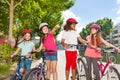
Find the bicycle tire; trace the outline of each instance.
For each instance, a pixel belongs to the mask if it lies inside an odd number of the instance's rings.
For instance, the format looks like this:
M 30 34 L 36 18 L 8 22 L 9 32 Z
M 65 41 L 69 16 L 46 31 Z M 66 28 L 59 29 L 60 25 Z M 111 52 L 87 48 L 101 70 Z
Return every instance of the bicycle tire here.
M 107 77 L 108 79 L 106 80 L 120 80 L 120 74 L 116 68 L 114 67 L 110 67 L 106 75 L 109 77 Z
M 77 80 L 87 80 L 88 76 L 87 78 L 87 68 L 85 63 L 82 58 L 78 58 L 77 61 L 77 70 L 76 68 L 77 72 L 76 70 L 77 74 Z
M 38 76 L 40 73 L 40 68 L 34 68 L 30 70 L 27 74 L 24 80 L 36 80 L 40 77 Z M 42 71 L 42 76 L 40 80 L 45 80 L 45 77 Z

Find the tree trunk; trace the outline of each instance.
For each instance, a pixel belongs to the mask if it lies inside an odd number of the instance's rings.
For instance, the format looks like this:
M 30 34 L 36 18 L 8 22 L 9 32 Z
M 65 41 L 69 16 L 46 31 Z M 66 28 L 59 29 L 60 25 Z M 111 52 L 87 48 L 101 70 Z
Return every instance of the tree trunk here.
M 8 39 L 10 43 L 12 39 L 12 33 L 13 21 L 14 8 L 14 0 L 11 0 L 10 5 L 10 12 L 9 16 L 10 14 L 9 27 L 9 34 Z

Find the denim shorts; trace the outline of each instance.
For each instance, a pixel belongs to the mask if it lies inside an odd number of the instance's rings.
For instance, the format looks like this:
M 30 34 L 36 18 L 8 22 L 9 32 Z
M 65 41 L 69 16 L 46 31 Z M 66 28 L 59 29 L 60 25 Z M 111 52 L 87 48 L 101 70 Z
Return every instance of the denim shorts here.
M 52 53 L 54 54 L 48 54 L 44 53 L 44 60 L 58 61 L 56 60 L 58 60 L 57 56 L 57 52 Z
M 31 66 L 32 59 L 31 58 L 27 59 L 21 58 L 20 64 L 20 68 L 22 68 L 26 70 L 26 71 L 30 70 Z

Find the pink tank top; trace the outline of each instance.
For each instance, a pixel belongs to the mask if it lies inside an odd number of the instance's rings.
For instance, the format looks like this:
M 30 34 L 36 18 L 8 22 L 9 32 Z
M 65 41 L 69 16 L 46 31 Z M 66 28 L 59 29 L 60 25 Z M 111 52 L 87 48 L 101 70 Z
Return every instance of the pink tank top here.
M 55 41 L 54 35 L 50 33 L 48 33 L 47 37 L 44 38 L 44 42 L 43 43 L 45 50 L 50 50 L 57 51 L 57 47 Z M 48 53 L 49 55 L 49 52 Z
M 88 45 L 85 51 L 85 56 L 95 58 L 102 58 L 103 56 L 102 57 L 101 52 L 94 49 L 89 46 Z M 94 38 L 94 43 L 96 47 L 97 42 L 96 44 L 96 38 Z M 90 40 L 91 38 L 91 36 L 87 36 L 87 40 Z M 102 43 L 102 40 L 101 41 Z

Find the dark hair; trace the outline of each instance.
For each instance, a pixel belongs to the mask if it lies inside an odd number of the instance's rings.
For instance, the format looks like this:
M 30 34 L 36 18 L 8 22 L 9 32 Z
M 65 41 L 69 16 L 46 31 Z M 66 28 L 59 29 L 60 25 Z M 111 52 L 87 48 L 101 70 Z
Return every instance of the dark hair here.
M 41 28 L 40 31 L 40 39 L 39 43 L 42 44 L 40 43 L 44 42 L 45 35 L 42 30 Z
M 71 28 L 71 24 L 74 24 L 71 22 L 67 22 L 64 26 L 64 28 L 62 28 L 66 31 L 71 30 L 74 30 Z

